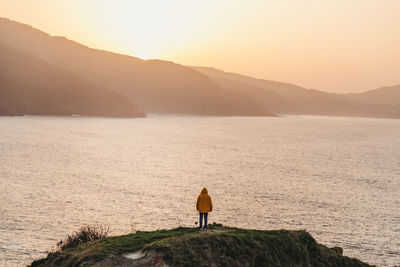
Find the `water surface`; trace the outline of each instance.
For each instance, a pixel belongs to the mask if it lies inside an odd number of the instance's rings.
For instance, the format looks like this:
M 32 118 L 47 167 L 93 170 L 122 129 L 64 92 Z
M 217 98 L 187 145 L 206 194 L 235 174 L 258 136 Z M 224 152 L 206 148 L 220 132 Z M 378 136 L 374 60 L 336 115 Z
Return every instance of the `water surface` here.
M 64 237 L 86 223 L 109 224 L 114 234 L 130 233 L 132 225 L 140 231 L 181 226 L 193 226 L 197 219 L 195 201 L 202 187 L 207 186 L 213 199 L 214 209 L 208 220 L 232 226 L 262 229 L 306 229 L 320 242 L 326 245 L 343 247 L 345 255 L 383 266 L 392 266 L 400 263 L 400 120 L 321 117 L 254 118 L 244 117 L 152 117 L 141 119 L 75 118 L 63 117 L 27 117 L 0 117 L 0 266 L 24 265 L 42 256 Z

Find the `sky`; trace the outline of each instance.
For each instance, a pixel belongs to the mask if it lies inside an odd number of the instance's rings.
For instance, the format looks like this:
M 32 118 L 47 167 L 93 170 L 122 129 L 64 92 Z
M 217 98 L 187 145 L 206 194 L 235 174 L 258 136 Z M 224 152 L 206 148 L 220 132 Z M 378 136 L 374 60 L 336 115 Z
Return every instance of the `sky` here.
M 340 93 L 365 91 L 383 86 L 400 84 L 400 0 L 205 0 L 199 1 L 177 0 L 141 0 L 0 0 L 0 16 L 31 25 L 52 35 L 63 36 L 91 47 L 130 55 L 146 59 L 163 59 L 186 65 L 207 66 L 260 78 L 293 83 L 304 87 Z

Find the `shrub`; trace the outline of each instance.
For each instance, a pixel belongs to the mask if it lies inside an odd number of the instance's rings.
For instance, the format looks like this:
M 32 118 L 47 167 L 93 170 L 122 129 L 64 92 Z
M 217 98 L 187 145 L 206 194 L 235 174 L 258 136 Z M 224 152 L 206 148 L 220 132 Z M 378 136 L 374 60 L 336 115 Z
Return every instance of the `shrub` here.
M 77 231 L 70 235 L 66 237 L 66 239 L 61 241 L 57 243 L 57 247 L 61 250 L 65 250 L 66 249 L 75 247 L 81 244 L 97 240 L 104 238 L 108 236 L 110 232 L 110 230 L 108 226 L 98 225 L 84 225 Z

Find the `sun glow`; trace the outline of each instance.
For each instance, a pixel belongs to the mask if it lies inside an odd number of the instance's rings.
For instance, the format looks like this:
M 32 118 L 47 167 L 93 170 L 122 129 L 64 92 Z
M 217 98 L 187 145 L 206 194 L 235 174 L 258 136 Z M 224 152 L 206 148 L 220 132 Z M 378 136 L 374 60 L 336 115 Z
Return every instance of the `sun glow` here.
M 312 0 L 308 1 L 296 0 L 222 0 L 218 1 L 156 0 L 141 1 L 137 0 L 73 0 L 65 1 L 43 0 L 1 0 L 0 5 L 0 15 L 21 22 L 26 23 L 54 35 L 62 35 L 68 38 L 91 47 L 127 54 L 145 59 L 155 58 L 169 60 L 182 64 L 209 66 L 268 79 L 290 82 L 311 88 L 340 92 L 365 90 L 399 83 L 400 55 L 400 37 L 398 33 L 400 28 L 400 0 L 348 0 L 328 1 Z
M 111 44 L 117 45 L 120 51 L 146 59 L 151 58 L 164 58 L 168 57 L 171 51 L 183 50 L 190 44 L 192 47 L 199 38 L 214 38 L 212 29 L 207 28 L 210 15 L 205 11 L 209 6 L 204 3 L 194 4 L 188 1 L 119 1 L 117 5 L 110 5 L 110 1 L 84 1 L 80 6 L 78 17 L 86 17 L 87 22 L 91 23 L 96 30 L 94 36 L 100 36 Z M 87 12 L 95 4 L 96 6 L 96 12 Z M 204 30 L 208 31 L 208 37 L 202 34 Z

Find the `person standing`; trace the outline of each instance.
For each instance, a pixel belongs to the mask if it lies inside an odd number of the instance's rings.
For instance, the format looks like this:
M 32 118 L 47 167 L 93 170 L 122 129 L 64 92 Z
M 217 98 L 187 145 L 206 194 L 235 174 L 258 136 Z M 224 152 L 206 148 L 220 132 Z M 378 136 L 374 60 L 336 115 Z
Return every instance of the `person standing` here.
M 206 230 L 207 229 L 208 213 L 212 211 L 213 208 L 211 198 L 208 194 L 207 188 L 203 188 L 200 194 L 197 199 L 196 206 L 197 211 L 198 209 L 199 215 L 199 227 L 201 231 L 203 228 L 203 217 L 204 219 L 204 230 Z

